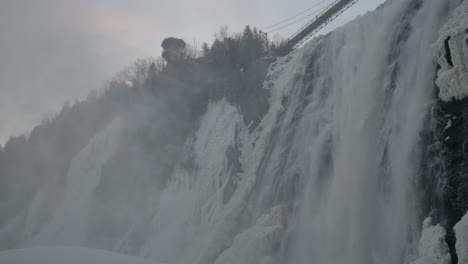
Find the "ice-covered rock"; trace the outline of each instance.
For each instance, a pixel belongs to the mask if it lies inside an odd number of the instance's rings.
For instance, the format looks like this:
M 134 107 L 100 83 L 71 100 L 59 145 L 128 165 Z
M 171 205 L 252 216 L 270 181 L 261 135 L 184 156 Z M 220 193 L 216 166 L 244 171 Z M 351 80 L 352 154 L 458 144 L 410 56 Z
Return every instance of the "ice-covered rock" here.
M 451 19 L 443 26 L 439 33 L 439 37 L 433 48 L 433 53 L 436 58 L 438 63 L 441 67 L 437 74 L 437 78 L 436 82 L 439 88 L 439 97 L 444 101 L 450 101 L 454 99 L 461 99 L 468 96 L 468 0 L 464 0 L 454 12 Z
M 446 233 L 445 229 L 438 224 L 434 226 L 432 224 L 432 220 L 429 216 L 423 223 L 423 230 L 419 246 L 419 252 L 420 258 L 410 263 L 413 264 L 449 264 L 451 261 L 451 256 L 449 252 L 448 246 L 445 240 Z M 456 242 L 455 246 L 459 264 L 468 264 L 468 212 L 454 227 L 456 238 Z
M 264 264 L 273 264 L 275 262 L 272 256 L 278 249 L 282 235 L 285 229 L 287 214 L 287 210 L 286 206 L 276 206 L 271 209 L 269 213 L 264 215 L 259 218 L 254 226 L 236 236 L 233 243 L 232 247 L 222 253 L 215 263 L 218 264 L 234 264 L 238 263 L 251 264 L 255 264 L 259 263 Z
M 432 218 L 430 216 L 424 220 L 423 225 L 423 229 L 421 237 L 418 248 L 419 258 L 410 264 L 451 264 L 451 257 L 448 246 L 445 240 L 446 236 L 446 231 L 443 227 L 438 224 L 434 226 L 432 222 Z
M 461 264 L 468 264 L 468 212 L 454 227 L 456 238 L 456 245 L 455 245 L 458 258 L 458 263 Z
M 446 230 L 439 224 L 434 226 L 432 223 L 432 218 L 429 217 L 424 220 L 423 225 L 423 229 L 419 245 L 419 255 L 423 257 L 426 256 L 433 257 L 437 259 L 443 259 L 448 257 L 450 258 L 448 245 L 445 240 L 446 234 Z

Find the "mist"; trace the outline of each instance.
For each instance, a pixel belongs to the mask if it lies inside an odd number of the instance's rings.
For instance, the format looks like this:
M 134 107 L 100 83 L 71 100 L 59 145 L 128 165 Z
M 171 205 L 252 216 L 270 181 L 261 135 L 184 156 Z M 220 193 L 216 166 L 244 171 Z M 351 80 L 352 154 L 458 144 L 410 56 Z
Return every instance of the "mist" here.
M 5 143 L 8 137 L 28 132 L 43 119 L 56 113 L 66 101 L 82 100 L 93 90 L 102 90 L 109 79 L 125 66 L 131 64 L 136 58 L 148 56 L 157 52 L 157 47 L 151 49 L 143 45 L 132 45 L 131 40 L 119 39 L 122 32 L 118 27 L 114 33 L 104 27 L 112 27 L 112 21 L 120 18 L 103 18 L 97 6 L 97 1 L 58 1 L 54 0 L 36 1 L 21 0 L 19 1 L 2 1 L 0 9 L 0 30 L 2 37 L 0 44 L 0 142 Z M 125 39 L 133 36 L 125 35 Z
M 276 21 L 266 14 L 274 13 L 277 18 L 290 16 L 312 4 L 306 1 L 299 1 L 294 5 L 283 7 L 282 1 L 257 1 L 246 11 L 246 1 L 222 2 L 205 1 L 201 4 L 196 4 L 191 1 L 174 1 L 170 3 L 153 1 L 70 1 L 49 0 L 39 1 L 25 0 L 11 1 L 7 0 L 0 3 L 0 30 L 2 37 L 0 48 L 0 144 L 4 144 L 9 137 L 30 132 L 41 120 L 57 113 L 65 102 L 84 99 L 93 90 L 102 90 L 107 82 L 121 69 L 133 63 L 136 59 L 151 56 L 158 57 L 161 52 L 160 44 L 165 37 L 172 36 L 182 37 L 189 43 L 197 42 L 200 46 L 203 42 L 212 43 L 214 33 L 223 25 L 228 25 L 231 32 L 238 32 L 247 24 L 265 27 Z M 345 23 L 354 17 L 376 7 L 381 1 L 362 0 L 360 4 L 354 7 L 325 30 L 330 30 Z M 294 32 L 296 27 L 289 27 L 277 33 L 285 37 Z M 214 13 L 207 10 L 218 10 Z
M 94 1 L 22 0 L 3 4 L 0 10 L 0 31 L 5 38 L 0 43 L 0 143 L 0 210 L 0 257 L 36 254 L 71 256 L 78 251 L 118 258 L 120 253 L 166 264 L 307 264 L 312 260 L 318 264 L 450 264 L 462 259 L 468 238 L 463 232 L 468 229 L 467 165 L 461 161 L 466 160 L 467 87 L 463 81 L 468 76 L 466 34 L 468 0 L 394 0 L 385 2 L 341 0 L 309 16 L 313 19 L 298 46 L 286 38 L 272 39 L 273 32 L 289 36 L 295 29 L 263 33 L 266 18 L 296 15 L 294 5 L 278 1 L 182 1 L 170 2 L 111 0 Z M 309 27 L 322 28 L 310 37 Z M 297 1 L 303 10 L 312 3 Z

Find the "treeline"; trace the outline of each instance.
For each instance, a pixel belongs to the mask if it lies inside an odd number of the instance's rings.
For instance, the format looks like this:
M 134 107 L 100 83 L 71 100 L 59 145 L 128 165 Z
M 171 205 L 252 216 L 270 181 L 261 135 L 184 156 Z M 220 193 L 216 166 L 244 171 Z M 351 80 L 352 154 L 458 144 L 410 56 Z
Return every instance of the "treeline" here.
M 172 65 L 169 63 L 165 64 L 161 63 L 161 59 L 155 59 L 154 71 L 150 73 L 145 86 L 150 88 L 156 93 L 160 93 L 161 89 L 184 92 L 197 100 L 191 100 L 191 103 L 197 104 L 190 107 L 193 112 L 197 114 L 204 112 L 207 101 L 219 99 L 224 96 L 232 103 L 240 107 L 247 124 L 252 124 L 254 129 L 268 108 L 268 91 L 262 87 L 268 66 L 274 59 L 269 50 L 267 39 L 256 29 L 247 25 L 241 33 L 229 34 L 224 26 L 215 36 L 215 41 L 210 45 L 203 43 L 200 52 L 193 52 L 194 47 L 187 47 L 188 52 L 183 62 Z
M 212 63 L 219 68 L 226 68 L 231 69 L 235 68 L 240 69 L 246 69 L 252 62 L 269 55 L 267 52 L 268 44 L 264 36 L 260 34 L 256 28 L 252 29 L 247 25 L 241 34 L 227 35 L 226 29 L 221 29 L 216 39 L 210 48 L 205 42 L 202 46 L 202 53 L 203 58 Z

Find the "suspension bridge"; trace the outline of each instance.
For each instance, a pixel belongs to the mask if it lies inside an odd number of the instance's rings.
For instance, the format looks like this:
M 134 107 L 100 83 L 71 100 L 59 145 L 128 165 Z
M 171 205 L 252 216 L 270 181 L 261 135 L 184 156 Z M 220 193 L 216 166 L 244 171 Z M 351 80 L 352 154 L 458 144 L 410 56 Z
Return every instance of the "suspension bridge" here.
M 352 6 L 360 0 L 336 0 L 330 4 L 322 10 L 317 11 L 302 18 L 294 21 L 282 26 L 278 27 L 277 26 L 289 21 L 301 15 L 314 7 L 308 9 L 288 19 L 282 21 L 271 26 L 266 28 L 267 29 L 274 27 L 277 27 L 269 31 L 262 30 L 262 33 L 266 34 L 283 28 L 298 22 L 313 15 L 315 15 L 310 21 L 298 30 L 279 47 L 279 55 L 285 55 L 294 49 L 300 46 L 322 29 Z M 316 5 L 317 7 L 320 3 Z

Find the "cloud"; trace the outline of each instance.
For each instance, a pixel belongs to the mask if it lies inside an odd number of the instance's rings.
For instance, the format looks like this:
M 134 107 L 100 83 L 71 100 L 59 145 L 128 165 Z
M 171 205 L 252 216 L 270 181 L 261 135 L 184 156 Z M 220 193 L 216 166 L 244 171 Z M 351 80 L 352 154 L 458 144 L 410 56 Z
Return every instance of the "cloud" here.
M 65 101 L 86 96 L 90 90 L 104 87 L 104 83 L 118 70 L 138 57 L 152 55 L 149 46 L 142 45 L 138 40 L 139 35 L 150 34 L 152 29 L 157 30 L 156 24 L 135 15 L 115 12 L 110 9 L 101 9 L 89 0 L 77 1 L 67 0 L 63 1 L 55 0 L 15 0 L 0 4 L 0 31 L 2 35 L 0 43 L 0 143 L 5 141 L 8 136 L 28 131 L 35 124 L 39 123 L 45 114 L 58 111 Z
M 7 0 L 0 3 L 0 144 L 11 135 L 27 132 L 47 114 L 57 112 L 65 101 L 85 97 L 90 90 L 104 87 L 104 83 L 122 68 L 138 58 L 148 56 L 158 56 L 160 52 L 160 43 L 166 36 L 174 36 L 184 38 L 189 42 L 195 39 L 199 42 L 212 42 L 214 33 L 223 25 L 229 25 L 231 32 L 241 31 L 244 26 L 248 24 L 261 28 L 288 17 L 313 5 L 319 1 L 298 0 L 293 4 L 287 4 L 282 0 L 202 0 L 198 1 L 188 0 L 99 0 Z M 339 20 L 336 26 L 345 22 L 355 15 L 376 7 L 384 0 L 361 0 Z M 302 25 L 298 24 L 279 32 L 286 37 Z

